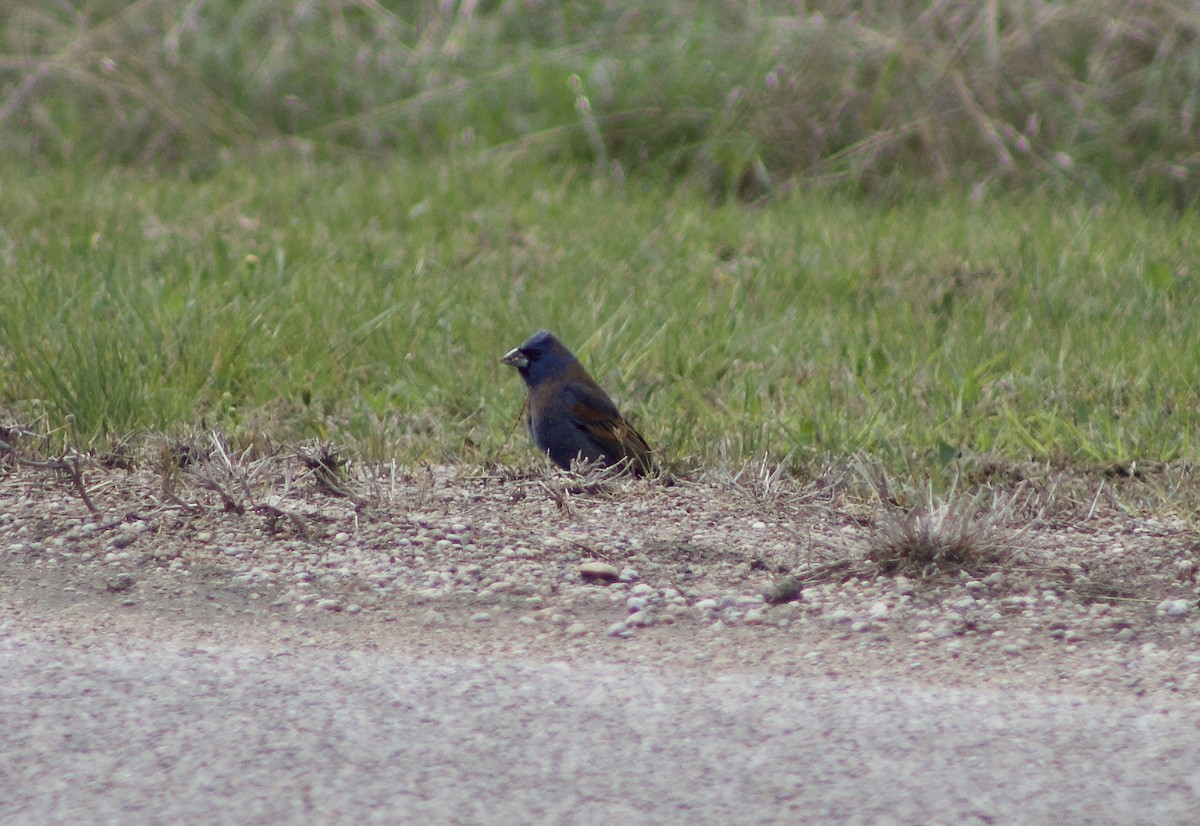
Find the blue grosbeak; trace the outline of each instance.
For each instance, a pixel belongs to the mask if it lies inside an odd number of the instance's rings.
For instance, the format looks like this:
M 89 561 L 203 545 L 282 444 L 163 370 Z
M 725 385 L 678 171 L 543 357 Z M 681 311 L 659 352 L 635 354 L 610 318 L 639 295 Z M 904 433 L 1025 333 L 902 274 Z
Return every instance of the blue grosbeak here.
M 523 414 L 536 447 L 561 468 L 569 469 L 573 460 L 580 458 L 605 466 L 622 466 L 638 477 L 654 470 L 649 447 L 643 437 L 622 416 L 613 402 L 596 383 L 572 353 L 549 331 L 541 330 L 503 357 L 502 362 L 517 369 L 529 390 Z

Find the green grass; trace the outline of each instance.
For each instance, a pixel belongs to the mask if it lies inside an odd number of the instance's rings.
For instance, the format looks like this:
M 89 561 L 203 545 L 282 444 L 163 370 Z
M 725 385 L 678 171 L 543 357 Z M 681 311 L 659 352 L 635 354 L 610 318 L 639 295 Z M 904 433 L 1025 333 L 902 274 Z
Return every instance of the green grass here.
M 82 0 L 72 3 L 17 2 L 0 11 L 0 417 L 49 432 L 52 446 L 98 447 L 134 434 L 216 427 L 243 440 L 330 438 L 368 460 L 512 462 L 532 454 L 515 425 L 523 388 L 497 358 L 539 326 L 553 327 L 630 413 L 666 460 L 738 467 L 759 460 L 800 472 L 861 456 L 911 489 L 956 489 L 963 459 L 1054 462 L 1075 468 L 1198 459 L 1200 303 L 1195 202 L 1200 189 L 1200 10 L 1193 4 L 1000 0 L 976 5 L 891 2 L 743 3 L 497 3 Z
M 323 153 L 362 152 L 432 158 L 457 148 L 545 161 L 566 161 L 618 174 L 658 174 L 700 182 L 715 193 L 755 198 L 801 179 L 896 198 L 915 189 L 969 183 L 989 190 L 1034 184 L 1098 192 L 1113 189 L 1186 208 L 1200 191 L 1200 6 L 1159 0 L 1013 0 L 960 4 L 870 0 L 664 2 L 642 4 L 597 0 L 552 3 L 330 0 L 297 4 L 283 1 L 79 0 L 55 3 L 19 0 L 0 6 L 0 141 L 11 151 L 54 162 L 106 161 L 177 168 L 201 178 L 220 165 L 221 152 L 269 141 L 297 141 Z
M 0 311 L 0 408 L 19 421 L 41 420 L 64 443 L 89 446 L 142 429 L 172 433 L 208 424 L 250 437 L 331 438 L 369 459 L 517 461 L 531 456 L 524 434 L 513 430 L 524 389 L 498 358 L 539 326 L 556 329 L 668 460 L 736 464 L 763 456 L 801 468 L 865 452 L 901 480 L 935 479 L 958 452 L 1081 464 L 1197 458 L 1200 360 L 1200 285 L 1194 266 L 1200 223 L 1129 201 L 1023 195 L 974 201 L 952 194 L 896 205 L 797 190 L 758 209 L 714 201 L 698 188 L 600 181 L 572 166 L 512 165 L 448 156 L 439 163 L 323 161 L 283 149 L 230 160 L 202 182 L 129 169 L 2 167 L 0 256 L 6 273 Z

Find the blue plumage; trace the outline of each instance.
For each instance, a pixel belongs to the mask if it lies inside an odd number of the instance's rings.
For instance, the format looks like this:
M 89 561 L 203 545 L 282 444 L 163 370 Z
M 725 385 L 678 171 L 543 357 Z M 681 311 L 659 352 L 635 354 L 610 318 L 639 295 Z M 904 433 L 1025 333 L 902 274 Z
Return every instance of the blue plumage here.
M 591 377 L 571 352 L 549 331 L 541 330 L 503 357 L 502 362 L 517 369 L 528 388 L 525 410 L 526 424 L 536 446 L 561 468 L 569 469 L 572 461 L 579 458 L 607 466 L 622 466 L 635 475 L 644 475 L 654 469 L 650 448 L 642 436 L 622 416 L 613 402 Z

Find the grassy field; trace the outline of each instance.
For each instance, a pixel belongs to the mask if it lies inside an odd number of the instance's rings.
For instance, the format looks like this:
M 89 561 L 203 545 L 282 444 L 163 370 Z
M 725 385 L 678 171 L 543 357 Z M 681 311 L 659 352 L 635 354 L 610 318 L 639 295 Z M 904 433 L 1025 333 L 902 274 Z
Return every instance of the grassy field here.
M 801 473 L 863 455 L 908 486 L 948 486 L 968 462 L 1045 462 L 1089 470 L 1197 459 L 1200 391 L 1200 284 L 1193 196 L 1199 151 L 1190 117 L 1200 94 L 1199 11 L 1151 4 L 994 4 L 929 20 L 898 4 L 855 4 L 857 15 L 816 4 L 810 15 L 729 3 L 633 13 L 611 4 L 464 10 L 417 3 L 412 9 L 351 2 L 309 5 L 307 17 L 278 2 L 197 5 L 80 3 L 72 14 L 32 4 L 1 11 L 10 39 L 0 130 L 9 149 L 0 161 L 0 409 L 6 421 L 49 436 L 48 447 L 105 447 L 132 434 L 222 429 L 239 441 L 329 438 L 367 460 L 512 462 L 530 459 L 526 435 L 514 430 L 523 388 L 498 357 L 540 326 L 555 329 L 634 418 L 668 464 L 736 467 L 763 460 Z M 1109 14 L 1107 29 L 1073 7 Z M 1150 33 L 1161 39 L 1157 53 L 1143 54 Z
M 32 398 L 72 443 L 135 430 L 211 423 L 347 441 L 371 458 L 479 459 L 525 449 L 524 441 L 502 448 L 520 405 L 521 382 L 496 359 L 537 327 L 553 327 L 642 422 L 649 438 L 673 457 L 743 462 L 759 454 L 806 459 L 867 451 L 908 475 L 961 451 L 1089 462 L 1194 458 L 1200 393 L 1200 286 L 1190 268 L 1200 229 L 1165 210 L 1015 195 L 975 205 L 955 196 L 890 207 L 798 192 L 757 209 L 635 183 L 601 185 L 568 169 L 523 169 L 449 161 L 435 166 L 351 161 L 307 165 L 288 152 L 233 163 L 202 184 L 129 171 L 5 169 L 6 300 L 0 307 L 3 396 L 9 404 Z

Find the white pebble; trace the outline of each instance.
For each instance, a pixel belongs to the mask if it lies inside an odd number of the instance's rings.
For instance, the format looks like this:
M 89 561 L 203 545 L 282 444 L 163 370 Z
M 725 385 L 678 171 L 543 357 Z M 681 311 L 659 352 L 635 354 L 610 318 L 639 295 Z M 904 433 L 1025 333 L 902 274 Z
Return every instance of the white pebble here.
M 615 566 L 601 562 L 588 562 L 580 565 L 577 569 L 581 577 L 585 579 L 605 581 L 611 582 L 618 580 L 621 576 L 621 572 Z
M 618 636 L 623 637 L 631 635 L 625 622 L 617 622 L 610 625 L 606 630 L 606 634 L 609 636 Z
M 1190 611 L 1190 605 L 1188 601 L 1184 599 L 1177 599 L 1175 600 L 1166 600 L 1160 603 L 1157 607 L 1158 613 L 1167 617 L 1174 619 L 1183 619 L 1187 617 Z
M 652 625 L 655 621 L 654 615 L 645 611 L 639 611 L 628 616 L 625 621 L 626 627 L 643 627 Z

